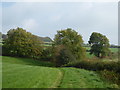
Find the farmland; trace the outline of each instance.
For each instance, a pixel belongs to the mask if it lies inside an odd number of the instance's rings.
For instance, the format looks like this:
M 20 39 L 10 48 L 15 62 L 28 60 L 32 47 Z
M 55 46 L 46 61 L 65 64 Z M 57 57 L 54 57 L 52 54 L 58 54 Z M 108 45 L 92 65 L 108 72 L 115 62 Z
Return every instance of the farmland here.
M 119 48 L 109 48 L 110 51 L 114 53 L 118 53 Z M 86 52 L 86 54 L 87 58 L 93 59 L 92 58 L 94 57 L 93 53 L 91 56 L 89 52 Z M 87 50 L 90 50 L 90 47 L 83 47 Z M 117 56 L 116 59 L 118 59 Z
M 99 76 L 95 72 L 82 69 L 70 68 L 59 68 L 51 67 L 52 64 L 48 62 L 43 62 L 30 59 L 24 58 L 17 58 L 2 56 L 3 68 L 3 82 L 3 88 L 109 88 L 115 86 L 107 82 L 101 80 Z
M 77 2 L 56 2 L 52 2 L 48 0 L 46 3 L 35 1 L 29 2 L 29 0 L 21 0 L 21 2 L 0 2 L 2 7 L 3 16 L 2 21 L 2 25 L 0 33 L 0 88 L 5 89 L 23 89 L 27 88 L 34 89 L 52 89 L 56 88 L 61 89 L 65 88 L 68 89 L 74 89 L 76 88 L 80 89 L 84 88 L 86 89 L 93 88 L 97 89 L 101 88 L 110 89 L 120 89 L 120 59 L 119 61 L 120 50 L 119 52 L 120 47 L 118 38 L 117 25 L 118 21 L 116 17 L 118 10 L 115 8 L 118 8 L 118 2 L 113 2 L 97 3 L 92 0 L 88 3 L 84 2 L 80 2 L 77 0 Z
M 117 52 L 118 50 L 118 48 L 108 48 L 112 51 L 110 52 Z M 90 50 L 90 47 L 86 47 L 85 46 L 86 50 Z
M 8 38 L 5 39 L 3 46 L 3 50 L 1 58 L 2 58 L 2 82 L 2 87 L 5 88 L 119 88 L 120 77 L 119 72 L 119 62 L 117 56 L 118 58 L 118 49 L 116 48 L 109 48 L 109 43 L 106 37 L 105 38 L 102 34 L 93 32 L 94 34 L 102 36 L 100 37 L 106 40 L 100 41 L 99 40 L 98 44 L 94 43 L 94 47 L 91 47 L 93 51 L 90 51 L 90 47 L 86 47 L 88 48 L 82 46 L 83 41 L 81 35 L 78 35 L 76 31 L 69 28 L 65 30 L 58 31 L 53 42 L 45 42 L 41 41 L 39 37 L 30 33 L 23 29 L 18 27 L 14 30 L 9 31 L 14 33 L 8 34 Z M 90 52 L 94 54 L 90 56 Z M 104 43 L 107 45 L 102 45 Z M 63 34 L 62 36 L 61 38 L 61 34 Z

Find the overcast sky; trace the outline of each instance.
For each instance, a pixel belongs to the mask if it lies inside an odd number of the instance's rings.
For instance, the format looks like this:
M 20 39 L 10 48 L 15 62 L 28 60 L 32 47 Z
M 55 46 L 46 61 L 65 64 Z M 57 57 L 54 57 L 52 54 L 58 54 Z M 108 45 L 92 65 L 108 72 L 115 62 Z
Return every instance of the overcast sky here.
M 57 30 L 65 29 L 67 28 L 71 28 L 73 29 L 83 36 L 83 39 L 85 43 L 87 43 L 92 32 L 98 32 L 102 34 L 107 36 L 109 39 L 111 44 L 118 44 L 118 3 L 116 2 L 55 2 L 30 2 L 15 2 L 17 3 L 9 2 L 6 2 L 2 3 L 2 31 L 3 33 L 7 33 L 8 30 L 14 28 L 19 27 L 23 28 L 32 33 L 36 35 L 44 37 L 48 36 L 52 38 L 53 40 L 55 33 L 56 35 Z

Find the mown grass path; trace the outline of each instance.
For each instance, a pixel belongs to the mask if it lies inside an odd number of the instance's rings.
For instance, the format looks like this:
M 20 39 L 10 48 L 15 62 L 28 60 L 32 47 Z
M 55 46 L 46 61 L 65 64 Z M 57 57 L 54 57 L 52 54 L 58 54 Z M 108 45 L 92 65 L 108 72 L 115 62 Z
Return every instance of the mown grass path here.
M 44 66 L 48 64 L 50 67 L 50 63 L 46 62 L 47 63 L 43 62 L 35 61 L 28 59 L 17 58 L 7 57 L 3 57 L 2 63 L 3 62 L 2 69 L 3 67 L 3 73 L 2 77 L 3 79 L 2 84 L 3 88 L 107 88 L 111 87 L 111 85 L 101 80 L 97 74 L 95 72 L 82 69 L 70 68 L 55 68 Z
M 61 81 L 63 77 L 63 71 L 62 73 L 60 69 L 59 68 L 59 72 L 56 80 L 50 88 L 58 88 L 61 83 Z
M 111 87 L 110 84 L 107 83 L 101 80 L 100 78 L 95 72 L 82 69 L 72 68 L 60 68 L 63 70 L 64 74 L 63 78 L 59 86 L 59 88 L 110 88 Z

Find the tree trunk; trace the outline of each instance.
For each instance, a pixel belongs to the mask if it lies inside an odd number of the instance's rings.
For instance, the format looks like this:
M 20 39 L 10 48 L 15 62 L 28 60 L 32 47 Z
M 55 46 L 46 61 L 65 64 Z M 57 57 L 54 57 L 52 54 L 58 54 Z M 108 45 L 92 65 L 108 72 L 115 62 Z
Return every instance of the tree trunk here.
M 100 57 L 100 53 L 99 52 L 97 56 Z

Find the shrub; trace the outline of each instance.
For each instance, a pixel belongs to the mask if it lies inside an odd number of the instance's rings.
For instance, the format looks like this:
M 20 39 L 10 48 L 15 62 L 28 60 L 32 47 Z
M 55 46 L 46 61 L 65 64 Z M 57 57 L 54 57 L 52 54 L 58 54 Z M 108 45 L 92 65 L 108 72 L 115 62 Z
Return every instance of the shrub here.
M 107 80 L 113 83 L 115 83 L 119 85 L 120 85 L 120 74 L 113 71 L 103 70 L 104 71 L 100 71 L 98 72 L 102 79 Z
M 53 48 L 51 47 L 45 47 L 42 52 L 40 59 L 48 61 L 51 61 L 53 58 Z
M 105 70 L 114 71 L 118 73 L 120 73 L 120 61 L 116 62 L 108 62 L 96 61 L 92 61 L 85 60 L 77 62 L 72 62 L 64 66 L 71 67 L 73 67 L 82 68 L 95 71 L 100 71 Z
M 109 59 L 114 59 L 118 58 L 119 52 L 110 52 L 108 56 Z
M 59 46 L 54 47 L 54 59 L 53 60 L 56 65 L 57 66 L 61 66 L 70 62 L 75 61 L 77 60 L 75 58 L 69 49 L 62 45 L 57 45 Z

